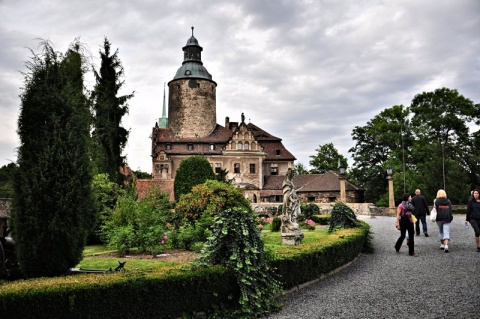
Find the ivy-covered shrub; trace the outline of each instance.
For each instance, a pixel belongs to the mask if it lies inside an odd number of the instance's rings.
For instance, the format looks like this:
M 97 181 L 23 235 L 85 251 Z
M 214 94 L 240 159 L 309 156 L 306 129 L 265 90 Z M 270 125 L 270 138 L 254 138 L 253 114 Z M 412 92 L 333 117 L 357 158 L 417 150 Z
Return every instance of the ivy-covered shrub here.
M 264 251 L 264 244 L 260 237 L 260 231 L 257 227 L 254 215 L 250 211 L 238 207 L 225 210 L 216 216 L 212 230 L 212 235 L 204 247 L 197 265 L 221 265 L 234 272 L 240 289 L 240 296 L 238 301 L 240 309 L 229 313 L 230 318 L 255 318 L 267 314 L 280 307 L 277 297 L 281 291 L 281 284 L 270 267 Z
M 343 228 L 353 228 L 358 226 L 359 222 L 357 219 L 355 214 L 352 209 L 342 202 L 337 202 L 333 207 L 331 212 L 329 232 L 331 232 L 338 227 Z
M 172 234 L 172 246 L 179 248 L 184 248 L 190 250 L 198 242 L 204 243 L 210 235 L 209 227 L 212 226 L 214 217 L 223 210 L 235 207 L 240 207 L 252 213 L 251 204 L 245 197 L 242 189 L 233 186 L 225 183 L 212 180 L 205 181 L 205 183 L 195 186 L 189 194 L 183 195 L 176 205 L 175 212 L 177 221 L 175 230 Z

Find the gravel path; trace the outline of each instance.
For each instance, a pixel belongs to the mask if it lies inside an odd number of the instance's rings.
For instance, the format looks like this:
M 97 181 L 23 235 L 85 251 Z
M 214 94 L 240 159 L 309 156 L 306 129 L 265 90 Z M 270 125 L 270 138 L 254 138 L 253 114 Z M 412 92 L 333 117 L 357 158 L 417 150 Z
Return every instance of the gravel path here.
M 399 234 L 394 225 L 395 221 L 394 217 L 381 216 L 373 218 L 366 216 L 358 217 L 371 225 L 375 250 L 373 254 L 361 255 L 348 266 L 336 273 L 314 284 L 286 296 L 283 310 L 268 317 L 272 319 L 289 318 L 389 318 L 401 319 L 428 318 L 480 318 L 480 252 L 476 252 L 473 230 L 470 225 L 468 231 L 464 229 L 465 215 L 455 215 L 451 228 L 451 240 L 448 254 L 439 249 L 440 245 L 436 223 L 427 220 L 429 237 L 415 236 L 415 250 L 420 256 L 414 257 L 408 256 L 408 248 L 405 241 L 398 255 L 393 248 Z

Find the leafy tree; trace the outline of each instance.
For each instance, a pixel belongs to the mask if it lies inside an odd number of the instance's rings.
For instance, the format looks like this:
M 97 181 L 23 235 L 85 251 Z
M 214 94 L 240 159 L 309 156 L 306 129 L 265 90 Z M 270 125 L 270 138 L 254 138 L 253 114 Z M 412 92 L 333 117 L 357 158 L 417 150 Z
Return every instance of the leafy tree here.
M 121 126 L 121 122 L 124 115 L 128 113 L 128 108 L 127 101 L 133 97 L 133 93 L 128 95 L 117 96 L 124 83 L 120 78 L 124 75 L 124 71 L 118 56 L 118 49 L 112 54 L 110 49 L 111 45 L 107 38 L 104 38 L 103 51 L 100 49 L 101 63 L 100 72 L 94 71 L 96 82 L 92 95 L 94 116 L 94 129 L 92 134 L 93 142 L 93 156 L 95 173 L 109 173 L 110 179 L 120 185 L 123 185 L 123 176 L 119 170 L 121 166 L 125 165 L 125 157 L 121 154 L 126 145 L 129 133 L 126 129 Z
M 16 164 L 12 162 L 8 164 L 1 167 L 0 170 L 0 198 L 11 198 L 13 195 L 13 179 L 14 173 L 17 168 Z
M 33 53 L 32 61 L 26 63 L 29 72 L 25 74 L 25 84 L 21 97 L 21 109 L 18 121 L 18 132 L 20 139 L 20 145 L 18 151 L 18 167 L 14 178 L 13 225 L 18 260 L 24 274 L 29 277 L 42 276 L 52 276 L 64 274 L 81 260 L 88 230 L 94 222 L 91 183 L 92 178 L 89 154 L 90 138 L 89 131 L 91 120 L 88 100 L 84 93 L 83 77 L 86 70 L 80 42 L 75 41 L 65 55 L 55 52 L 49 42 L 42 42 L 43 51 L 40 55 Z
M 344 168 L 348 168 L 348 163 L 346 158 L 338 153 L 338 150 L 334 146 L 332 142 L 327 144 L 321 145 L 315 150 L 317 154 L 309 157 L 313 160 L 310 160 L 309 164 L 313 167 L 310 172 L 316 174 L 325 172 L 329 170 L 338 171 L 339 162 Z
M 473 166 L 472 157 L 464 153 L 464 146 L 471 144 L 468 124 L 478 120 L 479 108 L 470 100 L 459 94 L 457 90 L 441 88 L 431 92 L 424 92 L 415 96 L 411 104 L 410 109 L 413 114 L 412 121 L 412 130 L 416 137 L 415 154 L 417 163 L 429 163 L 428 168 L 418 171 L 422 178 L 426 178 L 430 176 L 434 178 L 427 186 L 429 193 L 436 193 L 436 189 L 445 188 L 452 202 L 462 203 L 466 200 L 468 192 L 468 187 L 457 187 L 461 185 L 471 185 L 467 175 L 463 173 Z
M 109 180 L 108 173 L 93 175 L 92 190 L 96 203 L 95 210 L 96 222 L 90 230 L 87 242 L 89 244 L 104 243 L 100 235 L 102 226 L 103 226 L 104 222 L 111 213 L 115 207 L 118 197 L 126 194 L 126 191 L 117 184 Z
M 297 163 L 299 164 L 295 164 L 295 173 L 296 175 L 305 174 L 309 174 L 309 171 L 308 171 L 303 163 Z
M 361 187 L 365 189 L 365 200 L 371 202 L 376 202 L 380 199 L 381 195 L 388 192 L 388 186 L 386 176 L 386 167 L 391 166 L 394 170 L 396 175 L 394 180 L 403 180 L 404 164 L 411 163 L 411 153 L 407 151 L 413 143 L 413 139 L 409 128 L 409 110 L 402 105 L 397 105 L 390 108 L 387 108 L 377 115 L 364 126 L 356 126 L 352 132 L 352 137 L 356 144 L 349 151 L 352 155 L 354 162 L 353 167 L 350 171 L 351 178 Z M 395 186 L 401 186 L 403 190 L 403 184 L 395 182 Z M 398 198 L 404 192 L 400 191 Z
M 150 173 L 144 172 L 140 170 L 136 170 L 138 171 L 134 171 L 134 174 L 137 179 L 152 179 L 152 175 Z
M 208 180 L 215 180 L 216 178 L 212 168 L 209 162 L 204 157 L 198 156 L 190 156 L 185 159 L 180 163 L 179 167 L 176 172 L 174 183 L 174 189 L 175 199 L 178 200 L 180 199 L 182 195 L 189 193 L 192 189 L 192 187 L 203 183 Z

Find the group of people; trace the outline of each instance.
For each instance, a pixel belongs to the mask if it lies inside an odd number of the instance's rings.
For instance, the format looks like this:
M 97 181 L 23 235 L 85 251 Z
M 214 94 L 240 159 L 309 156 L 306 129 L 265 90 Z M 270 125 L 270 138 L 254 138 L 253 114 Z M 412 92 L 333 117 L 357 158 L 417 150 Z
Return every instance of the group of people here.
M 429 211 L 429 208 L 426 200 L 419 189 L 417 189 L 413 198 L 409 193 L 405 193 L 402 198 L 402 202 L 397 206 L 396 223 L 396 228 L 400 231 L 400 235 L 394 247 L 398 254 L 405 238 L 407 238 L 407 244 L 410 256 L 418 256 L 414 249 L 414 235 L 420 236 L 420 221 L 421 223 L 424 236 L 428 237 L 426 217 Z M 439 189 L 433 204 L 436 211 L 436 216 L 435 220 L 439 231 L 440 249 L 447 253 L 449 252 L 450 226 L 453 219 L 452 209 L 452 205 L 444 189 Z M 480 191 L 476 189 L 472 191 L 467 207 L 467 211 L 465 225 L 471 224 L 475 234 L 476 250 L 480 252 Z

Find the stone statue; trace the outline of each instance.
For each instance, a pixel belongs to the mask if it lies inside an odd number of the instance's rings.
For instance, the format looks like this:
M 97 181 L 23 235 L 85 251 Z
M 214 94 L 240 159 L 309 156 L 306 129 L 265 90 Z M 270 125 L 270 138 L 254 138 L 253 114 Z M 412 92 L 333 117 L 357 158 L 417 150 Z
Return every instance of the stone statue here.
M 296 221 L 297 216 L 301 213 L 300 206 L 300 201 L 295 189 L 295 187 L 293 183 L 294 171 L 292 168 L 288 168 L 287 175 L 286 173 L 285 179 L 282 185 L 283 199 L 282 213 L 281 217 L 282 223 L 281 227 L 282 235 L 282 242 L 285 244 L 294 245 L 298 245 L 303 238 L 303 234 L 300 229 L 298 224 Z

